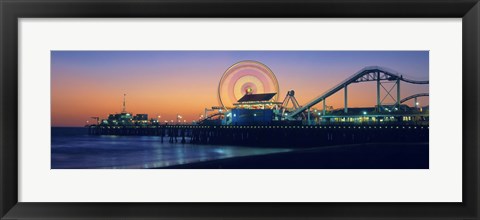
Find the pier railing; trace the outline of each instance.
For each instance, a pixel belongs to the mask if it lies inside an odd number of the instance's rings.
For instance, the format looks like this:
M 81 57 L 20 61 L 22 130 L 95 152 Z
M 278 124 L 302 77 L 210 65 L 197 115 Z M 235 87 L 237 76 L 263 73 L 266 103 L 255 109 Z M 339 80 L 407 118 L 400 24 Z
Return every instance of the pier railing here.
M 393 124 L 383 125 L 348 125 L 296 125 L 290 126 L 272 125 L 231 126 L 215 125 L 161 125 L 140 127 L 136 126 L 97 126 L 93 125 L 88 127 L 89 134 L 94 135 L 121 135 L 140 136 L 144 135 L 157 136 L 161 136 L 160 141 L 200 144 L 233 145 L 237 145 L 263 147 L 309 147 L 344 144 L 375 143 L 429 142 L 429 129 L 428 125 Z

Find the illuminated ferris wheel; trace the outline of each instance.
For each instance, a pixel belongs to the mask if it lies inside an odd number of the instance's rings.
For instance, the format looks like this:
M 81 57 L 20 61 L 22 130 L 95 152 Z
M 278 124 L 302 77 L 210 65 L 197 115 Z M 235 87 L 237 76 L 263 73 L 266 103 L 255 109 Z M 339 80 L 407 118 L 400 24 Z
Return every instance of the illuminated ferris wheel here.
M 277 93 L 273 98 L 273 102 L 278 100 L 279 87 L 278 82 L 273 72 L 265 65 L 259 62 L 247 60 L 249 61 L 243 61 L 236 63 L 227 69 L 221 78 L 218 89 L 219 104 L 225 108 L 230 108 L 241 98 L 247 94 Z

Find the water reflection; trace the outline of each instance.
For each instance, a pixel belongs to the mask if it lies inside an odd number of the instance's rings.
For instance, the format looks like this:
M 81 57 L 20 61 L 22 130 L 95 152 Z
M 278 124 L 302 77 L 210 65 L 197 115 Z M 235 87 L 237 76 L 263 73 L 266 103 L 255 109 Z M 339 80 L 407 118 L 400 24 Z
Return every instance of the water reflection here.
M 52 169 L 74 169 L 97 168 L 147 168 L 166 167 L 174 165 L 190 163 L 225 158 L 253 155 L 257 155 L 289 151 L 289 149 L 259 148 L 231 146 L 221 146 L 174 143 L 169 143 L 167 138 L 162 144 L 160 137 L 152 136 L 91 136 L 87 135 L 81 130 L 78 132 L 65 132 L 59 128 L 54 128 L 52 131 Z

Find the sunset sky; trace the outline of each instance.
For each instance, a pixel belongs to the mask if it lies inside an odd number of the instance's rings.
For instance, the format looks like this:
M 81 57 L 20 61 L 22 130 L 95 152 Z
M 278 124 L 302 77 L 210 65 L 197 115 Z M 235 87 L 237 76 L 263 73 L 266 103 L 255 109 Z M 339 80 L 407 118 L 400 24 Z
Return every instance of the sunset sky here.
M 402 73 L 404 77 L 426 81 L 429 77 L 429 51 L 51 51 L 51 92 L 52 126 L 83 126 L 93 115 L 105 119 L 109 113 L 119 113 L 122 109 L 123 94 L 127 93 L 127 111 L 134 114 L 145 113 L 152 117 L 161 116 L 161 120 L 175 120 L 176 114 L 181 114 L 186 121 L 198 120 L 205 107 L 218 106 L 217 91 L 220 79 L 225 71 L 233 64 L 243 60 L 253 60 L 263 63 L 273 71 L 278 81 L 280 89 L 279 101 L 283 100 L 288 90 L 294 89 L 296 98 L 301 105 L 309 101 L 366 66 L 384 66 Z M 351 84 L 348 89 L 349 107 L 370 107 L 376 105 L 376 87 L 374 82 Z M 402 82 L 401 87 L 401 98 L 428 90 L 428 85 L 414 85 Z M 326 100 L 327 104 L 337 108 L 343 107 L 343 90 Z M 421 106 L 428 105 L 428 97 L 418 98 Z M 322 108 L 322 103 L 314 107 Z M 406 102 L 411 106 L 413 102 Z M 392 86 L 387 84 L 388 89 Z

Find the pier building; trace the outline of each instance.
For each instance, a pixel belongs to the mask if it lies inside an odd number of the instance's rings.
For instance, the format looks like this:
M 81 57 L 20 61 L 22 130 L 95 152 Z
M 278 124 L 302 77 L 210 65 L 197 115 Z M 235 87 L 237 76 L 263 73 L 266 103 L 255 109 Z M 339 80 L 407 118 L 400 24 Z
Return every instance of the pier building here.
M 145 126 L 151 124 L 148 120 L 148 114 L 138 114 L 134 116 L 132 113 L 127 112 L 126 107 L 126 94 L 124 94 L 123 101 L 122 111 L 121 113 L 109 114 L 107 118 L 108 119 L 102 119 L 100 122 L 99 117 L 93 117 L 91 118 L 97 119 L 97 124 L 101 126 L 127 126 L 140 125 Z
M 279 103 L 272 100 L 276 93 L 271 93 L 253 94 L 247 91 L 243 97 L 239 99 L 237 103 L 234 103 L 235 108 L 226 111 L 223 118 L 222 125 L 266 125 L 271 124 L 274 119 L 274 110 L 277 109 Z

